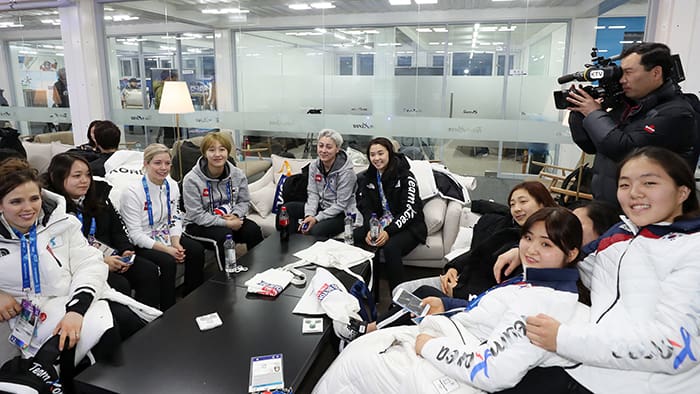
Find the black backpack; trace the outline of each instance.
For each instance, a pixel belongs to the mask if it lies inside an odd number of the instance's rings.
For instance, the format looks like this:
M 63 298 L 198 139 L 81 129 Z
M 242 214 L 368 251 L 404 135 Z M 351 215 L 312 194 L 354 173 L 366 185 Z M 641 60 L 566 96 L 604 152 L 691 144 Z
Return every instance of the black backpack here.
M 291 175 L 285 179 L 282 191 L 283 202 L 297 201 L 300 202 L 305 202 L 308 196 L 307 191 L 308 182 L 309 164 L 303 167 L 300 174 Z
M 26 151 L 19 138 L 20 134 L 17 130 L 7 127 L 9 128 L 0 128 L 0 149 L 5 149 L 15 151 L 17 152 L 26 159 L 27 155 Z

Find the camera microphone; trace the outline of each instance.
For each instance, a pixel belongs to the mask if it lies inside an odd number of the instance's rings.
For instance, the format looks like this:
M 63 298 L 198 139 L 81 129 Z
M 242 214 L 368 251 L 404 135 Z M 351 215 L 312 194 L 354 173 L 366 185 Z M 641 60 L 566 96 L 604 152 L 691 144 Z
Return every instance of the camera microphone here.
M 564 75 L 558 78 L 557 81 L 560 84 L 565 84 L 573 81 L 578 80 L 583 77 L 583 73 L 581 72 L 576 72 L 570 74 Z
M 583 71 L 576 72 L 559 77 L 556 81 L 560 84 L 564 84 L 572 81 L 589 82 L 607 79 L 619 79 L 621 76 L 621 71 L 617 66 L 613 65 L 614 66 L 596 67 L 591 67 L 587 68 Z

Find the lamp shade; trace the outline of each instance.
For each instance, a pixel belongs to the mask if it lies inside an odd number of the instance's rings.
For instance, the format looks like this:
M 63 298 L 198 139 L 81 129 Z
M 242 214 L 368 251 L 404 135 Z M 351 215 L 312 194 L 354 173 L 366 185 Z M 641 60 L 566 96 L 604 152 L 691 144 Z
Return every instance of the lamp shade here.
M 159 108 L 159 113 L 168 114 L 180 114 L 194 112 L 192 101 L 187 83 L 184 81 L 165 81 Z

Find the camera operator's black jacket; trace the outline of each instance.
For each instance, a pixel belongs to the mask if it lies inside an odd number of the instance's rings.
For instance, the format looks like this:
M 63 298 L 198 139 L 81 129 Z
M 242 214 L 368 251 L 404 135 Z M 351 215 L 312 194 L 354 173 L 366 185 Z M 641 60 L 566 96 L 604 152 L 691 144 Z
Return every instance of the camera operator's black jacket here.
M 396 153 L 397 164 L 392 169 L 385 171 L 381 178 L 384 192 L 390 209 L 394 219 L 390 225 L 384 229 L 391 237 L 400 231 L 407 230 L 412 234 L 417 243 L 426 243 L 427 230 L 423 213 L 423 206 L 416 179 L 410 170 L 410 166 L 404 155 Z M 377 170 L 371 163 L 366 171 L 358 177 L 357 202 L 359 210 L 363 216 L 363 235 L 369 231 L 369 221 L 372 213 L 376 213 L 378 218 L 382 215 L 383 209 L 377 183 Z
M 604 200 L 618 205 L 616 196 L 617 182 L 616 178 L 617 164 L 628 154 L 636 148 L 650 145 L 664 147 L 681 155 L 694 170 L 697 164 L 700 138 L 698 127 L 699 116 L 683 95 L 678 85 L 667 80 L 661 87 L 637 102 L 627 101 L 610 112 L 599 110 L 592 112 L 586 117 L 577 112 L 571 112 L 569 119 L 573 140 L 584 152 L 596 155 L 593 167 L 592 190 L 595 198 Z

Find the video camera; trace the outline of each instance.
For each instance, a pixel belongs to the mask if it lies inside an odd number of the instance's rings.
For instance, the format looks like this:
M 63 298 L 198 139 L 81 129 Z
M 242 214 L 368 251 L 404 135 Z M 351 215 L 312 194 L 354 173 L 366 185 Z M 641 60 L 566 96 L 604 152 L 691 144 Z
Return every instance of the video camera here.
M 619 82 L 622 76 L 622 69 L 614 62 L 620 59 L 620 55 L 607 58 L 598 55 L 598 48 L 592 48 L 591 56 L 592 58 L 592 64 L 585 65 L 585 70 L 561 76 L 556 80 L 560 84 L 565 84 L 573 81 L 586 82 L 598 82 L 598 86 L 590 85 L 584 86 L 583 90 L 596 99 L 603 97 L 602 108 L 610 108 L 614 107 L 621 102 L 624 92 Z M 674 83 L 679 83 L 685 80 L 685 76 L 680 57 L 677 53 L 671 56 L 673 64 L 670 71 L 670 78 Z M 554 91 L 554 98 L 556 109 L 565 109 L 574 105 L 566 100 L 569 94 L 569 89 L 564 90 Z
M 622 76 L 622 69 L 614 62 L 619 59 L 619 55 L 608 58 L 598 56 L 598 52 L 597 48 L 592 48 L 591 56 L 592 58 L 592 64 L 585 64 L 585 70 L 561 76 L 556 80 L 560 84 L 565 84 L 573 81 L 586 82 L 598 82 L 598 86 L 590 85 L 584 86 L 583 90 L 596 99 L 603 98 L 602 107 L 607 108 L 615 106 L 621 99 L 621 97 L 624 93 L 619 81 Z M 565 109 L 574 105 L 566 100 L 569 94 L 569 89 L 564 90 L 554 91 L 554 98 L 556 109 Z

